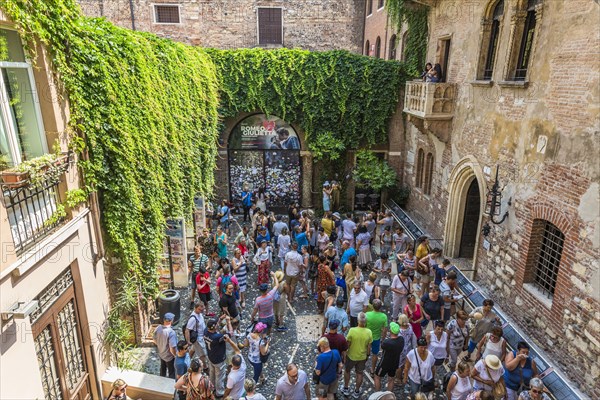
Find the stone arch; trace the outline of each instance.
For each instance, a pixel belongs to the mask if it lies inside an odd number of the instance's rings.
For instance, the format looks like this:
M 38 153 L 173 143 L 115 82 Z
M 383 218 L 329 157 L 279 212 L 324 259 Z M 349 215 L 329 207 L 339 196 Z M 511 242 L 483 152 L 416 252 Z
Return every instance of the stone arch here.
M 481 166 L 474 156 L 466 156 L 458 162 L 451 172 L 448 185 L 449 197 L 444 236 L 444 254 L 449 257 L 453 258 L 458 257 L 462 230 L 467 191 L 473 180 L 476 180 L 479 188 L 480 202 L 480 215 L 477 227 L 477 232 L 481 232 L 483 215 L 485 210 L 485 198 L 486 194 L 485 185 L 485 178 Z M 473 257 L 473 265 L 476 265 L 477 252 L 481 235 L 478 233 L 475 243 L 475 249 Z

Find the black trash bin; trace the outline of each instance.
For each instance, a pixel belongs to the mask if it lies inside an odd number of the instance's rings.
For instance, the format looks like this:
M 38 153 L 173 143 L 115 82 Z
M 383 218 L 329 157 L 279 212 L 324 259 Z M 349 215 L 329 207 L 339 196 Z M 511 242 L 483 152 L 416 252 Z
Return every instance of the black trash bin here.
M 172 289 L 168 289 L 163 291 L 159 296 L 158 301 L 158 307 L 159 317 L 162 323 L 164 315 L 169 312 L 174 314 L 175 316 L 173 323 L 174 326 L 179 322 L 181 314 L 181 302 L 180 295 L 178 291 Z

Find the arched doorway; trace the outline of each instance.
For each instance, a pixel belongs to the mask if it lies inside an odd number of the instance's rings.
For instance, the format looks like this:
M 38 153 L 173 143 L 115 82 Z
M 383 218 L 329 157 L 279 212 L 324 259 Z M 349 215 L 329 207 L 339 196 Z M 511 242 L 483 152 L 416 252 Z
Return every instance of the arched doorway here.
M 481 203 L 477 181 L 474 177 L 469 187 L 466 194 L 464 210 L 464 215 L 460 240 L 459 251 L 459 257 L 464 258 L 472 258 L 474 253 L 476 240 L 478 235 L 478 224 L 480 216 L 480 207 Z
M 451 258 L 463 258 L 470 259 L 473 266 L 476 266 L 477 250 L 481 237 L 482 216 L 486 205 L 481 201 L 485 195 L 485 178 L 481 167 L 473 156 L 467 156 L 458 162 L 450 174 L 448 185 L 449 197 L 444 236 L 444 254 Z
M 276 116 L 268 116 L 264 114 L 255 114 L 242 119 L 231 131 L 228 148 L 230 200 L 236 205 L 241 206 L 241 200 L 240 196 L 244 186 L 255 192 L 263 188 L 267 197 L 267 208 L 276 212 L 283 212 L 292 202 L 300 202 L 302 190 L 301 186 L 302 176 L 300 154 L 301 147 L 298 135 L 294 128 L 288 123 Z

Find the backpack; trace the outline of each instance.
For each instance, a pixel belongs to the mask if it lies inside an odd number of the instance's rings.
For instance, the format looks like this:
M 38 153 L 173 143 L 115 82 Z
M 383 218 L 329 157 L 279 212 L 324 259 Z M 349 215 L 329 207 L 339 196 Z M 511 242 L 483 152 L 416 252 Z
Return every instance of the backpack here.
M 449 382 L 449 381 L 454 374 L 456 372 L 452 371 L 448 371 L 444 376 L 442 386 L 444 392 L 446 392 Z
M 189 330 L 189 333 L 190 341 L 192 344 L 196 342 L 197 342 L 198 336 L 198 331 L 194 329 L 195 330 Z M 199 321 L 197 317 L 192 313 L 187 320 L 189 324 L 189 320 L 193 317 L 196 321 L 196 328 L 198 325 Z M 187 323 L 183 326 L 182 331 L 182 333 L 185 339 L 185 333 L 187 329 Z
M 223 294 L 225 294 L 227 285 L 231 282 L 231 275 L 225 275 L 222 277 L 221 284 L 221 290 Z

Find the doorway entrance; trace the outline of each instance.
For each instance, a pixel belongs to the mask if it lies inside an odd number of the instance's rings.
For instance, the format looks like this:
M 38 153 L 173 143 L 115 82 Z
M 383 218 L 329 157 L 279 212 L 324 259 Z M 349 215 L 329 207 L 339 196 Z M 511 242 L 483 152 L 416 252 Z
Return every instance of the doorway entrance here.
M 230 201 L 236 206 L 241 207 L 241 193 L 245 187 L 256 194 L 260 189 L 264 189 L 267 209 L 278 213 L 285 212 L 290 204 L 300 202 L 302 177 L 300 151 L 300 142 L 296 131 L 286 122 L 275 116 L 267 116 L 263 114 L 255 114 L 244 119 L 232 130 L 228 148 Z
M 474 178 L 469 186 L 466 196 L 462 228 L 459 251 L 459 257 L 464 258 L 473 258 L 476 240 L 478 235 L 478 226 L 480 215 L 480 199 L 479 188 L 477 183 L 477 179 Z

